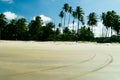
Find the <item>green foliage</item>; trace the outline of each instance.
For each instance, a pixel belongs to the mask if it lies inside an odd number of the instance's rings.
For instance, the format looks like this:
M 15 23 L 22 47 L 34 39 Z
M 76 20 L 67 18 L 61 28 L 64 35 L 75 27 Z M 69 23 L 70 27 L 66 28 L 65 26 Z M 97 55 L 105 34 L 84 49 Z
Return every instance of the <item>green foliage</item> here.
M 107 29 L 110 28 L 111 28 L 111 37 L 112 35 L 112 30 L 114 29 L 117 33 L 118 34 L 119 34 L 120 26 L 120 19 L 119 15 L 117 15 L 115 11 L 109 11 L 106 13 L 102 13 L 102 19 L 103 23 L 106 27 Z
M 110 41 L 113 42 L 120 42 L 120 37 L 118 36 L 113 35 L 112 37 L 111 35 Z
M 38 40 L 38 36 L 42 33 L 42 22 L 41 17 L 37 16 L 36 16 L 35 20 L 33 20 L 29 23 L 28 27 L 29 27 L 30 38 L 33 40 Z
M 90 28 L 86 28 L 85 26 L 83 27 L 82 28 L 78 30 L 77 37 L 80 42 L 81 40 L 84 41 L 90 41 L 94 38 L 94 34 L 90 31 Z
M 67 3 L 65 3 L 63 8 L 66 13 L 69 9 L 69 4 Z
M 22 18 L 18 19 L 16 23 L 16 27 L 17 39 L 21 40 L 25 40 L 26 33 L 28 29 L 27 30 L 26 19 L 25 18 Z
M 4 13 L 3 15 L 1 12 L 0 17 L 0 40 L 2 35 L 2 30 L 6 27 L 7 23 Z
M 76 9 L 76 16 L 78 20 L 78 30 L 79 28 L 79 22 L 80 20 L 83 25 L 84 23 L 84 15 L 83 17 L 84 13 L 81 7 L 79 6 L 77 6 Z
M 67 3 L 65 3 L 62 10 L 59 14 L 60 19 L 61 17 L 61 21 L 58 25 L 59 28 L 56 28 L 55 24 L 52 22 L 44 23 L 44 25 L 43 26 L 43 22 L 41 18 L 42 17 L 36 16 L 34 20 L 30 20 L 32 21 L 27 25 L 27 22 L 25 18 L 15 19 L 14 19 L 9 22 L 7 22 L 7 19 L 6 19 L 4 14 L 0 14 L 0 39 L 11 40 L 31 40 L 48 41 L 96 41 L 100 43 L 103 43 L 120 42 L 120 37 L 118 36 L 120 31 L 120 16 L 114 11 L 110 11 L 102 13 L 101 19 L 104 25 L 106 26 L 107 30 L 109 29 L 107 28 L 111 28 L 111 33 L 112 35 L 112 30 L 115 30 L 117 34 L 116 34 L 117 36 L 114 35 L 110 37 L 94 38 L 94 36 L 93 32 L 89 28 L 84 26 L 84 15 L 83 9 L 79 6 L 77 6 L 75 10 Z M 89 14 L 88 19 L 88 23 L 86 23 L 90 26 L 93 26 L 97 24 L 97 16 L 95 12 L 93 12 Z M 75 27 L 76 19 L 78 20 L 78 25 L 76 26 Z M 62 21 L 64 17 L 64 25 L 63 27 Z M 68 25 L 65 24 L 66 21 L 68 21 Z M 80 27 L 80 23 L 81 21 L 81 26 L 83 26 L 85 27 Z M 71 16 L 73 20 L 72 21 L 70 20 Z M 74 24 L 71 27 L 70 23 Z M 76 27 L 78 27 L 77 29 L 76 31 Z M 68 17 L 65 16 L 69 15 L 68 16 Z M 59 29 L 62 28 L 64 29 Z M 65 27 L 66 26 L 68 27 Z
M 104 37 L 98 38 L 95 40 L 99 43 L 114 43 L 112 42 L 117 43 L 119 42 L 120 44 L 120 37 L 118 36 L 112 35 L 114 36 L 108 37 Z
M 54 32 L 54 36 L 52 38 L 53 41 L 61 41 L 62 39 L 61 40 L 62 37 L 60 31 L 60 29 L 58 27 Z
M 117 32 L 117 36 L 119 34 L 120 30 L 120 16 L 119 15 L 115 15 L 114 18 L 113 29 Z
M 10 20 L 12 21 L 4 28 L 2 32 L 4 35 L 2 35 L 2 39 L 12 40 L 16 40 L 17 38 L 17 29 L 16 24 L 17 20 L 13 19 L 14 20 Z
M 54 23 L 50 22 L 45 25 L 47 26 L 43 26 L 42 29 L 42 33 L 39 34 L 39 40 L 45 41 L 49 41 L 54 40 L 51 38 L 54 38 L 54 33 L 53 28 L 55 27 Z
M 62 10 L 59 15 L 59 17 L 63 18 L 64 16 L 64 12 Z
M 96 38 L 97 43 L 110 43 L 111 42 L 109 37 L 99 37 L 101 38 Z
M 63 31 L 62 38 L 63 41 L 71 41 L 72 40 L 71 37 L 71 32 L 68 27 L 65 27 Z
M 59 23 L 59 27 L 62 27 L 62 20 L 64 16 L 64 12 L 62 10 L 59 15 L 59 16 L 61 19 L 61 23 Z
M 97 17 L 96 13 L 93 12 L 89 14 L 88 19 L 88 23 L 86 23 L 90 26 L 98 25 L 97 24 Z

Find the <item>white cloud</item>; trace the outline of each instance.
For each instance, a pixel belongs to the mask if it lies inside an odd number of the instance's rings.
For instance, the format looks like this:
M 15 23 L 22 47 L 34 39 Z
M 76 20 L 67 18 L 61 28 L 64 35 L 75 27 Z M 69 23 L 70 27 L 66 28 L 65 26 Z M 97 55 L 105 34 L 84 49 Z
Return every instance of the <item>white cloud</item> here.
M 103 24 L 101 23 L 103 22 L 98 22 L 96 26 L 92 26 L 95 28 L 93 28 L 93 32 L 95 36 L 96 37 L 100 37 L 104 35 L 106 33 L 102 33 L 107 31 L 104 30 L 106 30 Z
M 40 16 L 44 23 L 45 22 L 49 22 L 53 20 L 51 18 L 44 15 L 40 15 Z
M 94 26 L 93 31 L 95 35 L 95 37 L 107 37 L 105 36 L 110 37 L 111 35 L 111 29 L 109 27 L 108 32 L 106 28 L 102 23 L 103 22 L 99 22 L 98 21 L 97 26 Z M 114 30 L 113 31 L 113 35 L 115 35 L 116 34 Z M 107 35 L 106 33 L 107 31 Z
M 72 30 L 73 28 L 73 23 L 70 23 L 69 25 L 69 29 Z M 74 24 L 74 28 L 76 31 L 77 26 L 77 22 L 75 22 Z M 67 24 L 66 26 L 68 26 Z
M 39 15 L 43 21 L 44 23 L 52 21 L 52 19 L 51 18 L 44 15 Z M 35 20 L 35 17 L 33 17 L 33 20 Z
M 71 23 L 70 22 L 69 27 L 73 27 L 73 23 Z M 75 21 L 74 26 L 77 26 L 77 23 Z
M 6 17 L 9 21 L 10 20 L 14 19 L 18 17 L 16 14 L 9 11 L 3 13 Z
M 102 22 L 98 22 L 96 26 L 93 26 L 93 32 L 96 38 L 97 37 L 101 37 L 106 35 L 106 29 L 104 25 L 103 26 Z M 78 26 L 77 22 L 75 22 L 74 25 L 74 29 L 77 30 Z M 69 29 L 72 30 L 73 28 L 73 23 L 70 23 L 69 25 Z M 90 27 L 92 31 L 92 26 L 87 26 L 89 25 L 85 24 L 86 27 Z M 83 25 L 80 25 L 80 29 L 81 27 Z M 66 26 L 68 26 L 67 24 Z
M 106 35 L 106 29 L 104 25 L 103 26 L 102 22 L 98 22 L 96 26 L 93 26 L 93 32 L 96 38 L 97 37 L 101 37 Z M 76 30 L 77 30 L 78 25 L 76 21 L 74 24 L 75 31 Z M 69 29 L 72 30 L 73 28 L 73 23 L 70 23 L 69 25 Z M 85 25 L 86 27 L 90 27 L 92 31 L 92 27 L 87 25 L 86 23 Z M 81 24 L 80 27 L 82 26 Z M 67 26 L 67 25 L 66 24 L 66 26 Z
M 2 2 L 6 2 L 10 4 L 11 4 L 15 1 L 11 0 L 1 0 Z

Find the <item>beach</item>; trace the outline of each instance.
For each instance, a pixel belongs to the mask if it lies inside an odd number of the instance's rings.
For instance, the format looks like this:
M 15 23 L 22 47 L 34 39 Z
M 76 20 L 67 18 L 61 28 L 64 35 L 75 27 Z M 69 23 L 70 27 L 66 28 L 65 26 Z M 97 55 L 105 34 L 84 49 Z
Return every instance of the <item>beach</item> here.
M 116 43 L 111 43 L 102 44 L 87 42 L 45 42 L 25 41 L 0 41 L 0 80 L 119 80 L 120 78 L 120 52 L 120 44 Z

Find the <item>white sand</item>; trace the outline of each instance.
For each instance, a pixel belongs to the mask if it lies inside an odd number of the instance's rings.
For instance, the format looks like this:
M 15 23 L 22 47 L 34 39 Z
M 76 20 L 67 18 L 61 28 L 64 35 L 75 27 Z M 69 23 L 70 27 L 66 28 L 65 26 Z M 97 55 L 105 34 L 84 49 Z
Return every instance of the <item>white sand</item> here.
M 0 80 L 120 80 L 120 44 L 106 44 L 88 43 L 84 43 L 66 42 L 37 42 L 31 41 L 27 42 L 17 41 L 0 41 Z

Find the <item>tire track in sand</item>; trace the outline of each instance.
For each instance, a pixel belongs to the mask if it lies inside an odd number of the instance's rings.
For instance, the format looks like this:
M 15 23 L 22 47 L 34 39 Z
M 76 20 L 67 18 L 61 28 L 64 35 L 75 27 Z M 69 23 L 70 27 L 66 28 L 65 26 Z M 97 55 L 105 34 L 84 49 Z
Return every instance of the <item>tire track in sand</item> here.
M 107 60 L 105 60 L 103 64 L 102 64 L 96 68 L 89 71 L 83 72 L 81 74 L 81 71 L 79 75 L 78 73 L 73 75 L 73 76 L 63 79 L 64 80 L 73 80 L 79 77 L 84 76 L 91 73 L 98 71 L 106 67 L 113 62 L 113 58 L 112 55 L 108 54 L 103 54 L 103 56 L 107 56 Z
M 38 70 L 37 68 L 37 70 L 33 70 L 25 72 L 18 73 L 14 74 L 6 75 L 8 76 L 12 76 L 23 75 L 36 72 L 45 71 L 50 71 L 59 69 L 64 68 L 70 67 L 73 66 L 80 64 L 85 63 L 95 58 L 96 54 L 93 54 L 91 58 L 90 56 L 89 58 L 79 62 L 79 63 L 69 65 L 65 65 L 54 67 L 49 68 L 45 69 Z

